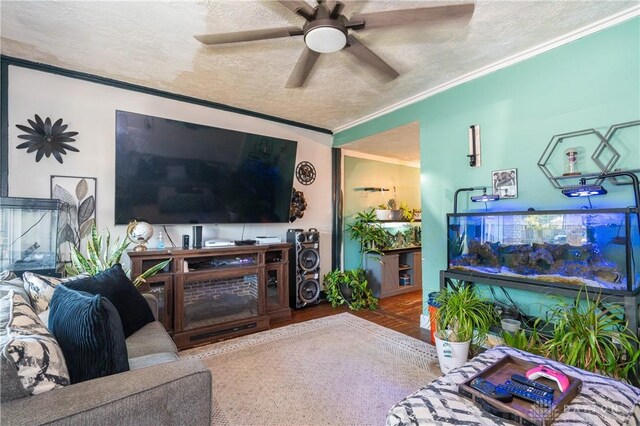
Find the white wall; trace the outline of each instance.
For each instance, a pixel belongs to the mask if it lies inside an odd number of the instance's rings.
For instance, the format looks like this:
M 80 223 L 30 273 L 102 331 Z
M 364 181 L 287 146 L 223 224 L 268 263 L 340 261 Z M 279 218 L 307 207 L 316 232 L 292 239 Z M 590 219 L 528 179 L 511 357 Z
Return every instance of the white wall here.
M 125 226 L 114 226 L 115 138 L 115 110 L 122 110 L 229 129 L 299 141 L 296 163 L 307 160 L 314 164 L 317 174 L 316 181 L 307 187 L 294 180 L 295 188 L 304 192 L 308 205 L 304 218 L 289 224 L 248 224 L 244 230 L 244 238 L 252 238 L 258 235 L 280 236 L 284 241 L 286 229 L 316 227 L 321 233 L 321 266 L 323 275 L 331 268 L 331 135 L 316 132 L 266 120 L 177 101 L 11 65 L 8 72 L 9 196 L 50 198 L 50 175 L 97 177 L 96 205 L 98 230 L 108 229 L 116 236 L 124 236 Z M 16 137 L 23 132 L 15 127 L 16 123 L 27 125 L 27 119 L 33 119 L 34 114 L 54 120 L 61 118 L 69 125 L 67 131 L 79 132 L 73 145 L 81 151 L 63 156 L 64 164 L 59 164 L 52 156 L 35 163 L 35 154 L 14 148 L 22 141 Z M 204 238 L 241 239 L 243 225 L 204 225 Z M 181 245 L 181 234 L 191 234 L 191 226 L 167 226 L 169 233 L 176 245 Z M 155 242 L 155 235 L 150 242 L 151 247 Z M 159 229 L 156 225 L 156 236 Z

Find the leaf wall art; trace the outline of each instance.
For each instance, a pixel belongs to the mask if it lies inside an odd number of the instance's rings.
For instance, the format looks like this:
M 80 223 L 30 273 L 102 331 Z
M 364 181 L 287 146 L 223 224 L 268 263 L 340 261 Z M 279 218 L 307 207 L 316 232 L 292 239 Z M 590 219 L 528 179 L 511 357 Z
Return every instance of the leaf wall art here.
M 72 247 L 80 249 L 81 240 L 90 235 L 92 226 L 96 223 L 96 193 L 97 179 L 93 177 L 80 177 L 51 175 L 51 198 L 61 200 L 63 204 L 58 227 L 58 265 L 71 262 Z

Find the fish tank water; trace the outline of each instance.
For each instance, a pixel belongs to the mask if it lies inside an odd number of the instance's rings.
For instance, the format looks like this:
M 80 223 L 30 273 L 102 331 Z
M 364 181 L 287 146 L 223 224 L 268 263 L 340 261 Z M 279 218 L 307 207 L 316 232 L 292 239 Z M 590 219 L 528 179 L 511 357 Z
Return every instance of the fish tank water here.
M 532 280 L 562 286 L 586 286 L 608 291 L 637 292 L 640 288 L 640 272 L 637 264 L 640 259 L 640 235 L 637 210 L 630 208 L 620 209 L 545 211 L 468 213 L 448 214 L 448 268 L 453 271 L 496 276 L 502 278 L 521 279 L 528 282 Z
M 57 238 L 58 221 L 61 204 L 60 200 L 26 198 L 0 197 L 0 270 L 9 270 L 20 276 L 25 270 L 50 275 L 55 274 L 56 270 Z

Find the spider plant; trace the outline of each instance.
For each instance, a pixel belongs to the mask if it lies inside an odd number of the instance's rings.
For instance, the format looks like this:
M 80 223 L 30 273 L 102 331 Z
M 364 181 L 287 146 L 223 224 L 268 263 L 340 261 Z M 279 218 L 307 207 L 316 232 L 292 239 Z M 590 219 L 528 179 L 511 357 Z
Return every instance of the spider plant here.
M 491 326 L 497 323 L 498 316 L 492 303 L 480 297 L 472 286 L 461 283 L 453 289 L 442 289 L 436 299 L 440 306 L 436 315 L 438 335 L 441 339 L 453 342 L 463 342 L 473 340 L 479 343 L 483 342 Z
M 554 323 L 554 334 L 543 346 L 544 354 L 561 362 L 587 370 L 612 377 L 627 380 L 640 361 L 639 340 L 628 327 L 620 312 L 612 311 L 610 307 L 606 305 L 600 295 L 594 298 L 589 298 L 587 292 L 585 300 L 581 300 L 581 293 L 587 289 L 581 289 L 573 303 L 562 302 L 551 312 L 550 321 Z

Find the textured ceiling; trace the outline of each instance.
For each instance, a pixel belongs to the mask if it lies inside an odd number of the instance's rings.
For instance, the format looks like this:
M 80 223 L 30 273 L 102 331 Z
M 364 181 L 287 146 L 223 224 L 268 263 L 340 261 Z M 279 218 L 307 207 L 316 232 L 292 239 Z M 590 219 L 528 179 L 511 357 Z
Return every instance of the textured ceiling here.
M 305 21 L 275 1 L 190 1 L 174 2 L 152 1 L 3 1 L 1 5 L 1 54 L 110 78 L 246 109 L 333 130 L 394 104 L 484 67 L 636 6 L 639 1 L 523 1 L 477 0 L 474 15 L 468 25 L 404 26 L 355 32 L 359 39 L 401 73 L 400 77 L 385 85 L 350 55 L 343 52 L 321 55 L 304 88 L 286 89 L 285 84 L 303 48 L 302 36 L 212 47 L 205 47 L 192 37 L 197 34 L 287 26 L 301 26 Z M 346 2 L 345 14 L 459 3 L 438 1 L 371 0 Z
M 396 159 L 406 163 L 420 164 L 419 133 L 420 131 L 418 122 L 413 122 L 402 126 L 398 127 L 363 138 L 341 146 L 342 148 L 357 152 L 380 157 Z

